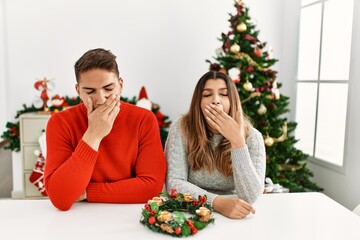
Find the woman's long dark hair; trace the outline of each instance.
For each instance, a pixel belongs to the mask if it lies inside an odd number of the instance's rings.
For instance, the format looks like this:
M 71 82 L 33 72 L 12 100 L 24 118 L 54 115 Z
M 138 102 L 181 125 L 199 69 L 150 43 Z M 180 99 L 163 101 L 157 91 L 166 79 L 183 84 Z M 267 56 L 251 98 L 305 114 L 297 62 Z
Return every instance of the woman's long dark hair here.
M 217 148 L 212 147 L 210 140 L 212 135 L 213 135 L 207 126 L 207 123 L 201 109 L 202 94 L 206 83 L 209 79 L 221 81 L 225 81 L 228 92 L 229 101 L 230 103 L 229 116 L 235 119 L 236 115 L 242 110 L 240 100 L 236 86 L 230 77 L 223 73 L 214 71 L 209 71 L 200 78 L 195 88 L 189 110 L 181 119 L 180 123 L 183 136 L 187 147 L 189 164 L 195 172 L 203 168 L 210 172 L 216 169 L 226 177 L 232 175 L 232 166 L 230 150 L 231 150 L 231 144 L 225 137 L 221 142 Z M 251 124 L 247 116 L 242 113 L 246 138 L 249 135 L 251 130 Z

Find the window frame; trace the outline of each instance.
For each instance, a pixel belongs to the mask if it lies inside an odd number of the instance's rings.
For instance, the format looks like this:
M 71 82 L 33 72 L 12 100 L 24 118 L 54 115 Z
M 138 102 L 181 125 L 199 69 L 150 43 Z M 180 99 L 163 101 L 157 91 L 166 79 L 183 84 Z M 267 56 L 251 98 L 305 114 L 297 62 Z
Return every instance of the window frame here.
M 346 174 L 348 154 L 349 125 L 350 121 L 351 89 L 354 64 L 354 54 L 353 54 L 355 46 L 355 31 L 357 20 L 356 9 L 357 9 L 355 0 L 353 2 L 353 9 L 351 37 L 350 54 L 349 71 L 348 80 L 320 80 L 321 72 L 322 49 L 323 37 L 324 15 L 324 8 L 325 2 L 328 2 L 330 0 L 319 0 L 308 4 L 300 6 L 300 17 L 301 15 L 301 10 L 312 5 L 321 4 L 321 14 L 320 33 L 320 37 L 318 67 L 317 80 L 299 80 L 298 73 L 299 69 L 297 64 L 296 84 L 295 99 L 297 99 L 298 87 L 298 83 L 303 83 L 316 84 L 316 92 L 315 122 L 313 143 L 313 147 L 311 155 L 309 153 L 308 161 L 319 166 L 341 173 L 345 175 Z M 344 141 L 343 160 L 341 166 L 319 158 L 315 156 L 316 148 L 317 132 L 318 124 L 319 102 L 319 96 L 320 88 L 321 84 L 347 84 L 347 98 L 345 126 Z M 300 48 L 298 48 L 298 59 L 297 63 L 299 64 Z M 298 46 L 300 46 L 300 33 L 299 31 L 298 41 L 299 39 Z M 296 118 L 296 107 L 295 109 L 295 120 Z

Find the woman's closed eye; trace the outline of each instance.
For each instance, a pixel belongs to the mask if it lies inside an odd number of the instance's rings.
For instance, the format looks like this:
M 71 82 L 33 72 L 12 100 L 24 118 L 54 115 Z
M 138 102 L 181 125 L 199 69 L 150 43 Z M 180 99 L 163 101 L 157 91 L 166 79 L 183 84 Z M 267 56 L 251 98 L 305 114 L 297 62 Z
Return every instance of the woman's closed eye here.
M 226 93 L 221 93 L 223 94 L 218 94 L 223 97 L 227 97 L 229 95 Z M 212 94 L 203 94 L 203 97 L 208 97 L 212 96 Z

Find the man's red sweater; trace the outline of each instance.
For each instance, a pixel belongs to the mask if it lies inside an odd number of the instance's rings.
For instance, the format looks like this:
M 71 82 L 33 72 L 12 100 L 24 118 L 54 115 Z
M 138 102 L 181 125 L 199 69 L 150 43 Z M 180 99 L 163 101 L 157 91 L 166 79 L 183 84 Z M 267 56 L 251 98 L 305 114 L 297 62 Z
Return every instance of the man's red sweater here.
M 88 202 L 129 203 L 142 203 L 158 195 L 163 186 L 165 177 L 166 163 L 161 143 L 158 124 L 155 116 L 152 112 L 125 102 L 121 102 L 120 112 L 117 117 L 110 133 L 102 140 L 98 151 L 94 150 L 82 140 L 83 135 L 87 129 L 88 123 L 86 106 L 82 103 L 69 109 L 60 112 L 53 115 L 48 122 L 46 132 L 47 152 L 45 170 L 45 185 L 48 195 L 54 206 L 62 210 L 68 210 L 86 189 Z

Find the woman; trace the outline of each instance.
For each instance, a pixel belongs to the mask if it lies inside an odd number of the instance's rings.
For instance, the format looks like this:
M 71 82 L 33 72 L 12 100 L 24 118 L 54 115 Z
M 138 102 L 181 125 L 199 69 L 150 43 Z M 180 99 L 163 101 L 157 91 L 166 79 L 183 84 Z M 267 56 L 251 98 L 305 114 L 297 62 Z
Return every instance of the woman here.
M 253 127 L 248 119 L 243 114 L 237 89 L 231 78 L 221 72 L 209 71 L 202 76 L 196 85 L 189 111 L 172 124 L 166 143 L 165 150 L 167 162 L 167 175 L 166 182 L 167 190 L 175 189 L 179 192 L 190 193 L 194 197 L 201 195 L 207 195 L 207 200 L 212 206 L 214 210 L 230 218 L 243 218 L 251 213 L 255 213 L 255 209 L 251 205 L 264 191 L 265 164 L 265 148 L 261 133 Z M 231 197 L 223 195 L 237 195 Z

